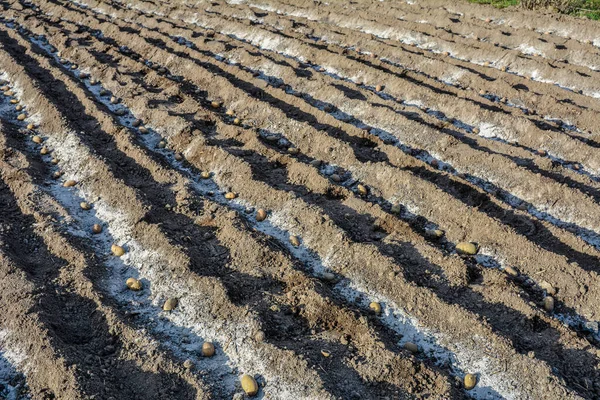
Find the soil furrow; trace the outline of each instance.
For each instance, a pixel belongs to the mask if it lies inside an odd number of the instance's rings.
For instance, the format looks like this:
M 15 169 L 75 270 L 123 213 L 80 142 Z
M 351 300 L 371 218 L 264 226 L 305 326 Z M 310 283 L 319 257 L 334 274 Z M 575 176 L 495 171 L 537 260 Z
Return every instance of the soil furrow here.
M 127 232 L 127 237 L 117 237 L 119 226 L 111 226 L 111 233 L 115 238 L 115 240 L 123 241 L 130 237 L 130 241 L 128 245 L 131 250 L 129 259 L 134 258 L 133 254 L 135 249 L 136 256 L 143 257 L 143 246 L 141 241 L 144 235 L 147 235 L 145 239 L 150 241 L 148 245 L 149 248 L 155 248 L 157 252 L 161 249 L 165 255 L 161 257 L 165 259 L 161 263 L 172 266 L 163 271 L 153 271 L 151 266 L 146 267 L 145 274 L 157 274 L 158 278 L 154 279 L 147 278 L 152 282 L 153 292 L 151 301 L 154 303 L 162 298 L 164 299 L 174 287 L 183 286 L 185 289 L 186 285 L 178 281 L 178 285 L 171 287 L 173 280 L 179 281 L 183 278 L 175 279 L 168 276 L 172 270 L 175 271 L 185 269 L 190 267 L 184 267 L 191 261 L 184 261 L 189 257 L 184 253 L 179 252 L 173 245 L 168 243 L 167 239 L 162 239 L 162 234 L 155 225 L 146 221 L 151 215 L 152 206 L 149 207 L 139 203 L 135 195 L 129 193 L 127 202 L 131 208 L 129 211 L 130 215 L 124 216 L 130 221 L 137 221 L 137 223 L 129 228 Z M 130 186 L 124 186 L 117 180 L 110 178 L 110 172 L 105 169 L 103 173 L 98 172 L 105 168 L 95 159 L 90 157 L 90 155 L 80 154 L 72 154 L 67 150 L 59 151 L 63 148 L 70 146 L 79 147 L 79 152 L 82 152 L 81 144 L 78 144 L 78 140 L 68 139 L 65 143 L 65 139 L 60 140 L 55 132 L 60 132 L 66 130 L 63 126 L 62 130 L 56 129 L 48 130 L 55 135 L 49 143 L 53 144 L 54 151 L 60 159 L 65 172 L 69 172 L 69 168 L 72 176 L 76 173 L 80 176 L 75 176 L 80 182 L 78 185 L 82 191 L 85 188 L 88 199 L 102 198 L 94 204 L 99 208 L 95 208 L 98 215 L 101 211 L 100 203 L 106 202 L 104 207 L 114 207 L 118 204 L 122 204 L 125 189 Z M 228 332 L 218 333 L 209 325 L 205 327 L 203 325 L 202 329 L 207 330 L 213 337 L 219 335 L 224 346 L 229 341 L 236 340 L 236 336 L 242 335 L 244 337 L 256 329 L 256 324 L 252 316 L 244 317 L 246 313 L 245 307 L 239 307 L 237 313 L 240 317 L 232 320 L 234 307 L 227 299 L 226 290 L 221 284 L 216 282 L 214 278 L 198 276 L 192 277 L 188 276 L 184 281 L 189 281 L 196 285 L 200 282 L 205 281 L 204 285 L 211 288 L 209 293 L 213 293 L 211 301 L 219 301 L 224 304 L 230 304 L 230 308 L 227 312 L 229 324 L 238 321 L 245 321 L 239 324 L 240 328 L 236 328 L 233 332 Z M 267 370 L 263 363 L 270 364 L 274 363 L 286 365 L 289 359 L 294 365 L 290 365 L 289 371 L 297 371 L 303 369 L 302 362 L 296 361 L 289 351 L 280 353 L 279 357 L 275 357 L 278 353 L 272 346 L 265 343 L 263 346 L 259 347 L 258 351 L 269 351 L 271 355 L 267 360 L 261 361 L 264 357 L 256 357 L 255 360 L 243 358 L 243 360 L 247 365 L 251 365 L 258 370 L 265 370 L 265 377 L 269 377 L 278 370 L 272 367 Z M 180 302 L 189 301 L 192 305 L 197 303 L 195 311 L 184 306 L 189 312 L 193 311 L 195 315 L 202 315 L 200 313 L 203 309 L 210 314 L 214 314 L 209 311 L 211 307 L 207 300 L 200 297 L 202 292 L 197 290 L 193 291 L 189 288 L 185 291 L 191 293 L 197 293 L 193 295 L 190 294 L 189 298 L 182 298 Z M 307 380 L 305 384 L 307 388 L 314 387 L 319 385 L 320 380 L 307 372 L 300 374 Z M 229 348 L 228 355 L 232 353 L 239 358 L 241 356 L 234 353 L 243 350 L 248 351 L 247 345 L 237 344 L 238 349 Z M 193 315 L 189 322 L 185 320 L 181 321 L 177 320 L 176 326 L 182 324 L 186 325 L 193 324 Z M 293 385 L 289 384 L 283 389 L 290 393 L 296 390 Z M 77 100 L 71 97 L 68 102 L 76 104 L 78 100 L 86 102 L 82 96 Z M 133 232 L 137 233 L 145 224 L 147 228 L 134 237 L 128 236 L 133 234 Z M 278 379 L 273 378 L 271 381 L 275 384 L 278 380 L 282 381 L 281 370 L 278 373 Z M 172 319 L 183 319 L 183 314 L 173 314 Z M 103 211 L 111 217 L 115 219 L 116 215 L 110 215 L 110 209 L 104 209 Z M 162 280 L 167 287 L 160 288 L 161 277 L 160 274 L 163 274 Z M 107 176 L 106 182 L 102 183 L 99 176 Z M 189 328 L 197 332 L 199 326 L 193 325 Z M 80 120 L 70 118 L 70 122 L 75 124 Z M 220 296 L 225 296 L 218 300 L 219 287 L 222 287 Z M 213 324 L 217 323 L 222 324 L 225 322 L 218 319 L 216 314 L 217 319 Z M 310 396 L 310 389 L 306 389 L 307 391 L 304 395 Z M 106 140 L 100 137 L 100 141 L 107 145 Z M 70 90 L 76 89 L 66 82 Z M 158 254 L 150 254 L 146 256 L 158 257 Z M 55 123 L 61 119 L 53 120 L 49 116 L 49 119 Z M 168 255 L 173 255 L 175 258 L 165 258 Z M 105 120 L 103 121 L 97 121 L 105 124 L 109 122 Z M 241 331 L 239 329 L 244 326 L 248 328 Z M 85 169 L 79 170 L 84 167 L 85 163 L 88 163 Z M 58 85 L 58 81 L 54 80 L 54 85 Z M 119 173 L 120 177 L 128 175 Z M 110 191 L 113 186 L 117 190 Z M 113 157 L 115 154 L 115 148 L 113 148 Z M 313 394 L 319 393 L 313 389 Z M 118 221 L 111 221 L 114 225 Z M 285 387 L 280 386 L 279 391 Z M 82 125 L 81 129 L 87 130 Z M 186 315 L 187 320 L 191 315 Z M 219 390 L 227 390 L 224 387 Z M 139 275 L 144 277 L 143 272 Z M 96 128 L 97 133 L 101 131 Z M 159 212 L 157 217 L 163 212 Z M 44 62 L 42 59 L 38 62 Z M 36 71 L 40 73 L 41 69 Z M 322 394 L 317 396 L 321 398 Z M 200 335 L 205 337 L 208 335 Z M 150 215 L 147 214 L 150 210 Z M 89 174 L 94 171 L 92 175 Z M 198 285 L 199 288 L 203 286 Z M 232 337 L 228 335 L 235 335 Z M 35 98 L 35 96 L 30 97 Z
M 593 71 L 598 70 L 600 63 L 597 50 L 591 43 L 568 42 L 561 40 L 559 45 L 548 41 L 549 35 L 545 39 L 537 33 L 529 31 L 521 33 L 518 38 L 509 32 L 492 29 L 475 28 L 466 21 L 462 23 L 450 22 L 448 17 L 436 21 L 449 21 L 446 26 L 433 26 L 425 21 L 422 15 L 403 13 L 400 18 L 390 13 L 390 6 L 379 4 L 357 13 L 356 9 L 350 14 L 346 5 L 338 2 L 331 2 L 318 7 L 311 6 L 308 2 L 292 3 L 285 1 L 274 1 L 257 4 L 250 3 L 250 5 L 282 14 L 291 14 L 295 16 L 301 16 L 305 15 L 312 19 L 317 19 L 322 15 L 327 15 L 330 19 L 333 12 L 345 17 L 354 17 L 360 25 L 361 20 L 376 23 L 378 27 L 385 26 L 398 25 L 398 21 L 405 22 L 399 26 L 409 26 L 413 32 L 444 39 L 448 42 L 458 42 L 470 47 L 478 47 L 481 43 L 505 50 L 514 50 L 525 55 L 531 55 L 552 61 L 559 61 L 566 64 L 577 65 Z M 436 18 L 435 10 L 430 10 L 434 12 L 425 18 Z
M 80 398 L 78 393 L 109 398 L 134 397 L 141 391 L 146 398 L 161 398 L 167 395 L 176 395 L 182 398 L 207 398 L 198 382 L 173 366 L 159 350 L 151 360 L 145 360 L 152 352 L 142 347 L 142 343 L 152 348 L 146 339 L 129 328 L 104 304 L 85 273 L 86 269 L 98 267 L 94 261 L 75 248 L 58 233 L 59 225 L 55 217 L 60 211 L 50 214 L 45 211 L 39 212 L 38 207 L 48 210 L 54 207 L 46 194 L 37 190 L 24 170 L 40 168 L 40 161 L 29 162 L 13 145 L 18 141 L 23 141 L 23 133 L 4 125 L 3 143 L 7 151 L 2 162 L 7 205 L 3 209 L 7 213 L 5 221 L 11 221 L 3 239 L 5 244 L 4 255 L 10 264 L 16 266 L 13 272 L 22 271 L 24 280 L 21 285 L 30 286 L 37 297 L 36 303 L 26 312 L 31 314 L 33 320 L 45 329 L 51 347 L 63 358 L 67 367 L 76 366 L 72 374 L 75 380 L 74 386 L 51 391 L 52 386 L 37 390 L 36 397 L 45 392 L 51 393 L 60 398 Z M 47 376 L 37 367 L 27 369 L 28 381 L 38 385 L 40 381 L 48 385 L 55 381 L 67 383 L 60 376 L 60 368 L 49 368 L 49 372 L 59 376 Z M 44 352 L 34 350 L 40 345 L 33 342 L 29 350 L 25 351 L 26 357 L 43 365 L 54 360 L 52 356 L 44 359 Z M 27 336 L 20 325 L 16 325 L 17 317 L 8 330 Z M 26 232 L 27 241 L 15 241 L 14 231 Z M 144 388 L 123 387 L 119 379 L 125 379 Z
M 576 286 L 576 287 L 577 288 L 579 285 Z
M 511 12 L 498 12 L 486 20 L 462 4 L 460 15 L 432 0 L 417 4 L 369 2 L 314 4 L 307 1 L 209 2 L 123 1 L 0 0 L 0 199 L 3 203 L 0 234 L 1 302 L 11 309 L 0 317 L 0 393 L 38 398 L 373 398 L 594 398 L 600 393 L 598 299 L 600 166 L 595 158 L 598 101 L 594 96 L 596 49 L 581 37 L 561 38 L 557 27 L 571 27 L 573 20 L 550 21 L 546 33 Z M 214 343 L 215 356 L 203 356 L 206 341 Z M 537 68 L 533 81 L 521 74 Z M 562 89 L 546 79 L 562 79 Z M 595 30 L 584 23 L 585 37 Z

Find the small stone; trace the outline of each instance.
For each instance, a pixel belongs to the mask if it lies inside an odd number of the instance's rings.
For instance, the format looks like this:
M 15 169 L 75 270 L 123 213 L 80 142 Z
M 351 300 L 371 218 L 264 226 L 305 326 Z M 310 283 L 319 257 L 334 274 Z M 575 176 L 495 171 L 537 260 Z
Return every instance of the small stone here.
M 330 282 L 335 280 L 335 274 L 328 272 L 326 272 L 322 274 L 323 281 L 324 280 Z
M 202 346 L 202 355 L 205 357 L 212 357 L 215 353 L 215 348 L 213 343 L 209 342 L 204 342 Z
M 177 307 L 178 303 L 178 299 L 176 298 L 168 298 L 170 299 L 166 300 L 163 306 L 163 310 L 166 311 L 170 311 L 174 310 Z
M 547 312 L 551 312 L 554 310 L 555 304 L 554 298 L 551 296 L 546 296 L 543 301 L 544 308 Z
M 263 342 L 265 338 L 265 335 L 263 331 L 258 331 L 254 336 L 255 340 L 258 342 Z
M 411 342 L 406 342 L 403 347 L 412 353 L 417 353 L 419 350 L 417 345 Z
M 130 290 L 137 291 L 141 290 L 143 285 L 141 281 L 135 278 L 131 277 L 127 279 L 126 284 L 126 285 Z

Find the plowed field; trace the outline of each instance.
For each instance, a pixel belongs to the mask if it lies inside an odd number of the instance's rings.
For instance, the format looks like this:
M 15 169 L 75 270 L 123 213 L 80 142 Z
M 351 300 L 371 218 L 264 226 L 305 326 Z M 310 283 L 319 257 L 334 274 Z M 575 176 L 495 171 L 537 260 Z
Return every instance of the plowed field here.
M 386 1 L 220 0 L 211 1 L 111 0 L 0 0 L 0 398 L 17 399 L 470 399 L 600 399 L 600 26 L 597 22 L 441 0 Z

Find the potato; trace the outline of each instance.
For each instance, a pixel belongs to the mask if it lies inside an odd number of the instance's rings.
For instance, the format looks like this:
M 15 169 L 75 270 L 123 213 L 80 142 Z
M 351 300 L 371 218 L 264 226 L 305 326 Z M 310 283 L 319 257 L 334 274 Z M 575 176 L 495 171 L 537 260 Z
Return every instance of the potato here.
M 466 374 L 464 378 L 464 386 L 466 390 L 470 390 L 474 388 L 476 385 L 477 381 L 477 377 L 473 374 L 469 374 Z
M 63 187 L 71 187 L 75 186 L 77 182 L 74 180 L 68 180 L 63 183 Z
M 301 246 L 300 245 L 300 238 L 298 236 L 292 235 L 291 235 L 289 239 L 290 243 L 295 247 Z
M 229 200 L 232 200 L 236 198 L 237 197 L 236 193 L 232 192 L 228 192 L 226 193 L 225 193 L 224 197 Z
M 357 192 L 362 196 L 366 196 L 368 193 L 368 188 L 365 186 L 361 184 L 358 184 L 357 187 Z
M 245 374 L 241 377 L 240 381 L 242 388 L 247 395 L 250 396 L 255 396 L 258 392 L 259 389 L 256 381 L 252 376 Z
M 178 303 L 178 299 L 176 298 L 170 298 L 166 300 L 163 306 L 163 310 L 166 311 L 171 311 L 175 309 L 177 307 Z
M 221 102 L 217 101 L 212 101 L 211 103 L 211 107 L 217 109 L 220 107 L 221 107 Z
M 369 307 L 371 310 L 377 314 L 380 314 L 382 310 L 380 303 L 376 302 L 371 302 L 369 305 Z
M 112 244 L 111 249 L 111 251 L 115 256 L 120 257 L 124 255 L 125 253 L 125 249 L 122 247 L 118 245 L 114 244 Z
M 43 141 L 43 140 L 40 136 L 36 135 L 32 137 L 32 141 L 37 144 L 41 144 Z
M 477 245 L 471 242 L 461 242 L 456 245 L 456 250 L 458 254 L 465 255 L 473 255 L 477 254 L 478 250 L 478 249 Z
M 90 210 L 92 208 L 90 204 L 86 202 L 81 202 L 80 205 L 81 209 L 86 210 Z
M 215 348 L 213 343 L 209 342 L 204 342 L 202 346 L 202 355 L 205 357 L 212 357 L 215 353 Z
M 443 236 L 445 232 L 443 230 L 439 229 L 428 229 L 425 231 L 425 235 L 427 238 L 434 239 L 439 239 Z
M 101 225 L 99 224 L 94 224 L 92 227 L 92 231 L 94 234 L 98 234 L 102 232 L 103 229 Z
M 267 216 L 267 212 L 263 209 L 259 209 L 256 213 L 256 220 L 260 222 L 265 220 Z
M 141 290 L 143 286 L 141 281 L 135 278 L 131 277 L 127 279 L 126 284 L 126 285 L 130 290 L 137 291 Z
M 201 178 L 204 179 L 209 179 L 211 177 L 211 173 L 207 171 L 203 171 L 202 173 L 201 171 Z
M 47 155 L 49 153 L 49 149 L 45 146 L 44 145 L 40 151 L 40 154 L 43 155 Z

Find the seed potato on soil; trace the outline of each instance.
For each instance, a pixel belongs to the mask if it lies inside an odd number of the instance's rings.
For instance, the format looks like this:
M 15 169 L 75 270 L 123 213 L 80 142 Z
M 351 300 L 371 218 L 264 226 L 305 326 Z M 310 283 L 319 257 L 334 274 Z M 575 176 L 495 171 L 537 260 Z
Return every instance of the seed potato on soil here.
M 598 349 L 600 232 L 598 138 L 600 56 L 593 45 L 600 29 L 589 21 L 552 17 L 521 10 L 498 10 L 464 2 L 429 0 L 411 2 L 274 0 L 194 3 L 37 0 L 34 5 L 10 0 L 3 4 L 0 34 L 1 113 L 0 124 L 0 308 L 0 347 L 26 360 L 14 363 L 33 395 L 27 398 L 188 399 L 263 397 L 326 399 L 379 398 L 574 399 L 598 397 Z M 0 372 L 0 398 L 8 385 Z M 63 175 L 85 181 L 58 181 Z

